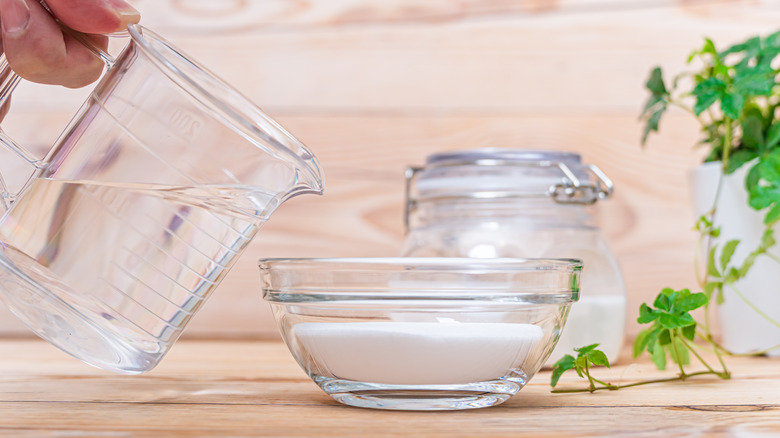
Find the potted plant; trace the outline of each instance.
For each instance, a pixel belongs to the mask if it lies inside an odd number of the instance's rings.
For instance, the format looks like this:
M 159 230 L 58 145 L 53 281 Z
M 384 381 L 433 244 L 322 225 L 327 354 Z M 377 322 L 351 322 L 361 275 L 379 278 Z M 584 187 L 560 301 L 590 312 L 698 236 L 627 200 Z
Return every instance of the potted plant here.
M 645 124 L 642 140 L 643 146 L 651 132 L 657 132 L 663 115 L 670 107 L 678 107 L 689 113 L 700 123 L 702 135 L 701 144 L 708 152 L 703 164 L 692 172 L 691 180 L 700 246 L 697 268 L 699 287 L 717 306 L 724 350 L 736 354 L 780 354 L 780 328 L 780 250 L 775 245 L 775 229 L 780 217 L 780 89 L 778 82 L 780 59 L 780 32 L 764 37 L 754 37 L 720 51 L 711 40 L 706 39 L 703 47 L 690 55 L 687 63 L 698 66 L 697 71 L 681 73 L 667 83 L 660 68 L 653 69 L 646 84 L 650 94 L 641 116 Z M 705 309 L 705 332 L 709 333 L 709 309 Z

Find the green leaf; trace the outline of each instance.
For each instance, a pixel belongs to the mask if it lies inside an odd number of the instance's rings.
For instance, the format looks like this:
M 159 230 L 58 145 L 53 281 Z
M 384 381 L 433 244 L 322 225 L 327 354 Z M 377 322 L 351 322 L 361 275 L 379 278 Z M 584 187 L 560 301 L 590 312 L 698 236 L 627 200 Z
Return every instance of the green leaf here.
M 567 354 L 557 361 L 553 366 L 552 374 L 551 379 L 551 386 L 555 387 L 563 373 L 569 370 L 574 368 L 575 360 L 573 356 Z
M 754 263 L 755 259 L 755 255 L 751 255 L 747 257 L 740 268 L 739 267 L 738 273 L 740 278 L 746 276 L 747 273 L 750 269 Z
M 680 301 L 676 307 L 677 311 L 685 312 L 689 312 L 696 309 L 701 307 L 708 303 L 708 299 L 705 293 L 695 293 L 687 296 Z
M 654 302 L 654 307 L 658 309 L 667 311 L 671 309 L 672 302 L 669 297 L 676 291 L 670 288 L 664 288 L 659 294 L 656 298 Z
M 656 312 L 646 304 L 642 303 L 639 310 L 640 315 L 636 321 L 640 324 L 644 324 L 649 323 L 655 320 L 658 316 Z
M 610 366 L 607 356 L 602 351 L 598 350 L 592 350 L 588 355 L 589 360 L 593 365 L 600 366 L 604 366 L 609 368 Z
M 723 285 L 721 284 L 717 289 L 716 299 L 716 303 L 719 305 L 723 304 L 724 302 Z
M 574 348 L 574 351 L 578 352 L 578 357 L 580 357 L 586 355 L 600 345 L 598 343 L 594 343 L 580 348 Z
M 687 348 L 681 340 L 675 337 L 673 345 L 672 343 L 667 347 L 670 351 L 670 356 L 674 362 L 682 365 L 686 365 L 690 364 L 690 360 Z
M 663 78 L 662 71 L 660 67 L 655 67 L 651 72 L 650 76 L 646 83 L 646 88 L 650 91 L 655 95 L 663 95 L 668 94 Z
M 648 338 L 652 330 L 650 329 L 639 332 L 634 341 L 633 346 L 633 357 L 636 358 L 647 348 L 648 341 L 650 340 Z
M 660 332 L 657 343 L 662 346 L 663 346 L 667 345 L 671 343 L 671 334 L 669 330 L 665 329 Z
M 780 157 L 774 154 L 772 154 L 762 158 L 759 163 L 761 175 L 761 178 L 769 183 L 780 184 Z
M 696 98 L 696 102 L 694 108 L 694 112 L 697 116 L 714 104 L 717 101 L 725 96 L 726 90 L 726 84 L 720 79 L 711 77 L 704 80 L 696 85 L 692 91 L 692 93 Z
M 688 288 L 677 291 L 672 291 L 668 296 L 671 304 L 668 313 L 677 314 L 681 312 L 679 308 L 680 303 L 686 298 L 692 294 Z M 684 312 L 684 310 L 681 311 Z
M 655 324 L 648 338 L 647 347 L 647 351 L 651 353 L 657 348 L 659 348 L 659 341 L 661 334 L 666 329 L 661 328 L 659 324 Z
M 722 271 L 725 271 L 728 266 L 736 248 L 740 242 L 737 239 L 726 242 L 721 251 L 720 260 L 720 264 Z
M 766 214 L 763 222 L 768 226 L 773 225 L 780 217 L 780 203 L 775 203 L 772 207 Z
M 735 44 L 730 47 L 719 54 L 721 58 L 725 58 L 727 55 L 744 51 L 753 52 L 760 48 L 761 40 L 759 37 L 753 37 L 742 43 Z
M 658 320 L 663 327 L 669 329 L 680 328 L 685 327 L 694 323 L 692 316 L 686 313 L 681 315 L 672 314 L 666 313 L 660 314 Z
M 770 66 L 760 65 L 752 68 L 738 69 L 734 81 L 734 87 L 736 92 L 744 96 L 766 96 L 770 95 L 775 84 L 774 78 L 774 74 Z
M 758 186 L 749 192 L 749 203 L 752 208 L 759 210 L 769 207 L 773 204 L 780 202 L 780 189 L 769 186 Z
M 739 119 L 741 113 L 745 102 L 745 96 L 741 94 L 737 93 L 725 93 L 720 97 L 721 103 L 721 109 L 726 116 L 734 120 Z
M 717 245 L 713 245 L 709 253 L 707 267 L 707 272 L 710 276 L 715 277 L 722 277 L 716 266 L 715 261 L 715 256 Z
M 702 54 L 710 54 L 719 57 L 718 53 L 716 49 L 713 41 L 709 38 L 705 38 L 704 41 L 705 39 L 704 45 L 700 52 Z
M 645 145 L 650 132 L 658 132 L 660 120 L 667 108 L 666 102 L 663 102 L 647 119 L 644 127 L 641 141 L 641 145 Z
M 773 33 L 764 38 L 764 45 L 767 47 L 780 47 L 780 31 Z
M 723 284 L 732 284 L 741 278 L 739 271 L 737 268 L 731 267 L 728 271 L 728 272 L 723 279 Z
M 748 172 L 745 182 L 745 188 L 750 192 L 754 188 L 758 186 L 760 179 L 760 163 L 756 163 Z
M 763 119 L 755 115 L 751 115 L 744 118 L 741 124 L 742 132 L 742 144 L 753 151 L 759 150 L 763 150 L 765 143 L 763 121 Z M 743 150 L 738 150 L 735 153 Z
M 696 225 L 696 230 L 701 231 L 703 231 L 712 227 L 712 220 L 706 215 L 701 215 L 698 219 Z
M 647 117 L 651 114 L 657 111 L 662 105 L 665 106 L 666 102 L 665 96 L 651 95 L 648 99 L 643 107 L 640 118 Z
M 695 324 L 682 328 L 681 332 L 684 337 L 692 341 L 693 341 L 696 333 L 696 324 Z
M 743 165 L 748 162 L 758 157 L 757 153 L 752 151 L 740 149 L 735 152 L 730 156 L 728 161 L 726 170 L 726 174 L 730 174 L 737 170 Z
M 656 366 L 659 370 L 666 370 L 666 355 L 665 348 L 655 348 L 651 355 L 651 360 Z
M 704 287 L 704 292 L 707 297 L 708 297 L 708 301 L 711 298 L 712 294 L 718 287 L 722 287 L 722 283 L 720 282 L 707 282 Z
M 575 364 L 574 366 L 576 371 L 580 377 L 584 377 L 587 366 L 587 357 L 583 356 L 578 356 L 575 360 Z
M 770 149 L 780 144 L 780 121 L 774 121 L 769 128 L 766 137 L 766 147 Z
M 663 79 L 662 71 L 660 67 L 655 67 L 652 71 L 646 83 L 646 87 L 651 93 L 642 111 L 641 117 L 645 122 L 641 140 L 641 144 L 644 146 L 650 133 L 658 131 L 660 121 L 667 108 L 667 102 L 668 92 Z

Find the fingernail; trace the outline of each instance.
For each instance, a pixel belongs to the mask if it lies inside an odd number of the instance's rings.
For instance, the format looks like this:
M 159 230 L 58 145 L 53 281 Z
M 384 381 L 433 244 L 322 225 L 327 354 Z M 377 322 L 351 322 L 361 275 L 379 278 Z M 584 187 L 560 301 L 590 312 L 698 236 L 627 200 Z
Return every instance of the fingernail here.
M 0 0 L 0 22 L 3 33 L 7 36 L 14 37 L 20 35 L 26 31 L 30 23 L 30 10 L 25 1 L 26 0 Z
M 125 28 L 129 24 L 138 23 L 140 19 L 140 13 L 130 4 L 123 0 L 108 0 L 107 2 L 112 9 L 114 10 L 121 20 Z

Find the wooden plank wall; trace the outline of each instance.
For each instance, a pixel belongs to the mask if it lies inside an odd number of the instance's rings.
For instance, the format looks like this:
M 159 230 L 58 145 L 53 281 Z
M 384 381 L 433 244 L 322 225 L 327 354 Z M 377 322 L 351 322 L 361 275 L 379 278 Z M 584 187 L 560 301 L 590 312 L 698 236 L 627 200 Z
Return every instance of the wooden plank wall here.
M 685 114 L 673 112 L 646 150 L 640 149 L 637 115 L 645 96 L 642 85 L 650 68 L 658 64 L 679 72 L 688 54 L 706 34 L 722 44 L 780 27 L 780 2 L 765 0 L 437 0 L 422 2 L 411 0 L 136 0 L 145 25 L 159 32 L 240 89 L 308 145 L 318 155 L 327 175 L 327 194 L 321 198 L 301 197 L 288 202 L 274 215 L 217 292 L 194 319 L 185 337 L 251 337 L 276 336 L 270 313 L 260 297 L 256 259 L 268 256 L 384 256 L 397 254 L 402 241 L 403 171 L 406 165 L 422 163 L 426 155 L 437 151 L 493 146 L 577 151 L 608 173 L 617 183 L 615 197 L 603 205 L 599 217 L 607 239 L 619 258 L 630 295 L 630 320 L 639 304 L 665 286 L 692 287 L 694 239 L 686 174 L 699 160 L 696 126 Z M 13 113 L 3 125 L 29 147 L 43 152 L 86 93 L 25 85 L 15 96 Z M 14 335 L 26 332 L 3 308 L 0 315 L 0 333 Z

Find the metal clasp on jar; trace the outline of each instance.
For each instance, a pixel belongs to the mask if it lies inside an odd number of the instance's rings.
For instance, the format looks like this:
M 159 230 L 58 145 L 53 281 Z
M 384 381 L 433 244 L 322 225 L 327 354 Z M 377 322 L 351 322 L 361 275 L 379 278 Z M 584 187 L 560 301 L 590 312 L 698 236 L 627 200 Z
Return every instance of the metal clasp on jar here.
M 583 184 L 569 168 L 567 165 L 560 162 L 550 164 L 557 166 L 565 175 L 561 182 L 550 186 L 548 194 L 555 202 L 565 204 L 578 204 L 589 205 L 594 203 L 600 199 L 605 199 L 613 193 L 614 185 L 607 175 L 596 166 L 592 164 L 585 166 L 595 177 L 593 183 Z

